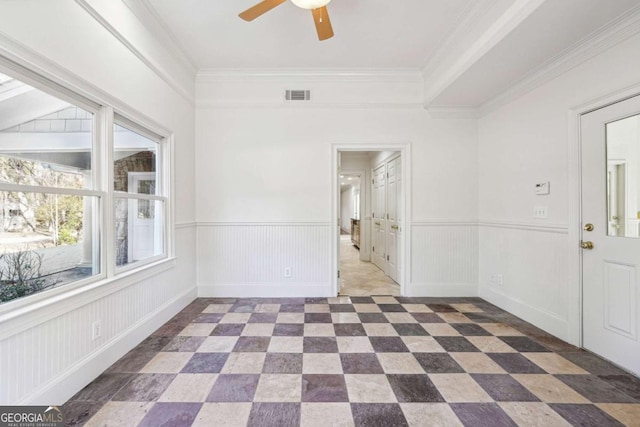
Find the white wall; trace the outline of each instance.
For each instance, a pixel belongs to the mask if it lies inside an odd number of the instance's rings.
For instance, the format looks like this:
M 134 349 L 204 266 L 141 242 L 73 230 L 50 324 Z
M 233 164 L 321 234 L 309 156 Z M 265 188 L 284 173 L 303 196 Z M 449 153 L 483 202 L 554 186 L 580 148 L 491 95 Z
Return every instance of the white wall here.
M 194 165 L 194 109 L 183 93 L 179 95 L 158 73 L 147 66 L 73 0 L 46 2 L 26 0 L 18 2 L 3 2 L 0 17 L 0 52 L 33 64 L 44 72 L 70 84 L 92 91 L 94 86 L 127 108 L 144 115 L 175 133 L 175 213 L 177 225 L 175 232 L 176 260 L 167 262 L 161 266 L 97 287 L 89 287 L 66 298 L 46 301 L 34 311 L 25 310 L 10 312 L 0 317 L 0 404 L 61 404 L 195 297 Z M 102 337 L 91 341 L 91 322 L 101 319 Z
M 476 123 L 472 120 L 431 120 L 421 106 L 422 80 L 420 76 L 404 76 L 245 75 L 235 76 L 200 74 L 196 87 L 197 105 L 196 123 L 197 157 L 198 286 L 200 295 L 286 294 L 298 295 L 308 291 L 328 296 L 330 290 L 331 266 L 330 252 L 331 190 L 331 156 L 333 143 L 365 143 L 388 144 L 411 142 L 412 157 L 412 224 L 408 225 L 412 239 L 414 271 L 410 273 L 408 294 L 475 294 L 477 279 L 477 227 L 477 179 Z M 269 271 L 270 276 L 226 275 L 228 259 Z M 282 103 L 284 88 L 312 89 L 312 101 L 306 105 Z M 455 237 L 444 247 L 433 248 L 432 237 L 443 230 L 455 230 Z M 292 278 L 284 279 L 284 267 L 292 267 Z M 223 259 L 211 255 L 225 251 Z M 286 227 L 295 227 L 295 234 Z
M 480 219 L 479 276 L 481 296 L 561 338 L 569 339 L 569 278 L 568 261 L 570 250 L 568 240 L 569 204 L 568 181 L 568 148 L 569 110 L 640 82 L 637 71 L 640 67 L 640 36 L 635 36 L 575 68 L 479 120 L 479 215 Z M 534 183 L 551 181 L 551 194 L 547 196 L 535 196 Z M 531 217 L 535 205 L 548 206 L 548 219 L 535 220 Z M 491 284 L 491 275 L 503 274 L 503 286 Z

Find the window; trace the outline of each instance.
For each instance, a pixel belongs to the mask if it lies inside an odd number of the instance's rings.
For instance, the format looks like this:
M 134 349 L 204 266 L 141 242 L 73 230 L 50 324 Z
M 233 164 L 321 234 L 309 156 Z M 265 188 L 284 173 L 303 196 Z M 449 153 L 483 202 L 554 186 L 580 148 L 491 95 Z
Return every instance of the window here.
M 79 285 L 114 276 L 125 268 L 144 265 L 167 256 L 167 168 L 163 167 L 165 139 L 135 122 L 81 96 L 75 94 L 0 57 L 0 70 L 16 70 L 21 79 L 0 73 L 0 304 L 74 283 Z M 114 123 L 112 134 L 103 130 L 104 123 Z M 104 232 L 113 229 L 104 222 L 115 220 L 114 233 Z M 105 176 L 113 176 L 113 182 L 106 183 Z M 111 150 L 112 156 L 104 156 L 105 150 Z M 104 255 L 115 252 L 115 259 Z

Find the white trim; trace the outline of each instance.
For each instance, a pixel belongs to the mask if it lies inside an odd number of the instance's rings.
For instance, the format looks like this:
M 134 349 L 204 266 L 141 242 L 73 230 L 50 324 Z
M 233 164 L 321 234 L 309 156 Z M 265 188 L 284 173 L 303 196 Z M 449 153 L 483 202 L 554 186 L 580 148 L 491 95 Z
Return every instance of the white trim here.
M 563 340 L 568 341 L 568 321 L 560 315 L 550 312 L 542 308 L 531 305 L 519 299 L 507 295 L 494 288 L 480 285 L 478 293 L 480 297 L 508 312 L 530 323 L 538 326 L 538 327 Z
M 582 166 L 581 157 L 581 126 L 580 119 L 582 115 L 638 95 L 640 95 L 640 83 L 617 91 L 612 92 L 572 108 L 567 112 L 568 134 L 568 176 L 569 218 L 568 230 L 569 240 L 569 276 L 568 281 L 569 291 L 568 320 L 566 341 L 581 348 L 583 341 L 582 314 L 583 316 L 582 297 L 582 251 L 580 244 L 582 233 L 582 205 L 581 170 Z
M 85 305 L 103 298 L 133 284 L 157 275 L 175 267 L 176 263 L 175 258 L 166 258 L 158 262 L 111 278 L 105 278 L 86 285 L 79 282 L 42 292 L 31 296 L 27 299 L 19 299 L 5 303 L 0 306 L 0 341 Z
M 428 219 L 424 220 L 415 220 L 411 223 L 413 227 L 426 226 L 426 227 L 431 226 L 478 226 L 478 221 L 474 219 Z
M 280 81 L 288 83 L 307 82 L 305 83 L 318 82 L 334 83 L 339 82 L 413 83 L 422 84 L 423 80 L 421 71 L 417 69 L 374 69 L 350 69 L 346 68 L 326 69 L 310 69 L 280 68 L 276 69 L 266 68 L 259 69 L 227 68 L 203 68 L 198 71 L 196 78 L 196 83 L 239 82 L 254 81 L 261 82 L 270 81 Z
M 404 143 L 391 143 L 387 144 L 373 143 L 334 143 L 331 147 L 332 158 L 331 171 L 331 248 L 330 293 L 335 297 L 339 292 L 339 281 L 337 277 L 337 273 L 339 266 L 338 250 L 339 240 L 338 228 L 339 206 L 338 200 L 340 196 L 338 187 L 339 171 L 339 153 L 347 151 L 395 151 L 400 152 L 402 164 L 402 177 L 403 207 L 402 211 L 404 216 L 401 222 L 408 230 L 411 226 L 412 198 L 411 163 L 412 165 L 411 142 Z M 401 276 L 399 282 L 401 295 L 406 295 L 411 279 L 411 233 L 403 233 Z
M 0 191 L 30 192 L 33 193 L 58 194 L 80 196 L 104 197 L 105 193 L 101 191 L 95 190 L 54 187 L 38 186 L 15 184 L 0 182 Z
M 42 405 L 57 404 L 61 405 L 94 379 L 133 347 L 146 338 L 173 316 L 195 299 L 197 290 L 193 287 L 181 293 L 116 336 L 100 347 L 49 381 L 35 392 L 16 403 L 20 405 L 31 405 L 38 404 Z
M 114 197 L 121 199 L 131 199 L 146 200 L 168 202 L 168 197 L 160 195 L 155 195 L 139 193 L 130 193 L 119 191 L 114 191 Z M 146 173 L 153 174 L 156 172 L 128 172 L 131 173 Z
M 478 285 L 475 283 L 409 283 L 407 295 L 409 297 L 474 297 L 478 296 Z
M 573 45 L 533 70 L 510 87 L 479 106 L 478 113 L 480 118 L 517 99 L 529 92 L 563 74 L 582 63 L 624 41 L 640 32 L 640 6 L 637 6 L 618 18 L 610 22 L 584 39 Z
M 195 221 L 192 221 L 188 222 L 180 222 L 175 224 L 175 228 L 176 230 L 183 229 L 194 228 L 198 225 L 197 224 Z
M 521 230 L 533 231 L 563 234 L 568 234 L 568 225 L 562 224 L 549 224 L 545 223 L 523 222 L 496 220 L 482 220 L 478 222 L 479 227 L 494 228 L 503 228 Z
M 477 108 L 473 107 L 469 107 L 461 106 L 457 107 L 437 106 L 427 106 L 426 109 L 431 119 L 477 119 L 479 116 L 479 112 Z
M 149 58 L 140 51 L 121 33 L 106 19 L 85 0 L 75 0 L 76 3 L 83 9 L 111 34 L 147 67 L 159 77 L 180 96 L 193 106 L 195 101 L 195 96 L 176 79 L 158 65 L 157 65 L 153 59 Z
M 343 103 L 327 102 L 285 102 L 285 100 L 268 102 L 217 101 L 205 100 L 198 100 L 195 107 L 200 110 L 223 109 L 270 109 L 274 108 L 287 109 L 410 109 L 423 110 L 425 106 L 421 103 L 409 102 L 396 102 L 398 103 L 382 102 L 353 103 L 347 102 Z
M 329 283 L 293 283 L 289 282 L 277 283 L 237 283 L 229 284 L 221 283 L 217 284 L 208 282 L 202 283 L 198 282 L 197 290 L 199 298 L 208 297 L 224 297 L 245 298 L 268 297 L 327 297 L 334 296 L 329 290 Z
M 310 227 L 308 226 L 324 227 L 332 225 L 330 222 L 203 222 L 197 221 L 195 223 L 197 227 L 216 227 L 239 226 L 293 226 L 291 227 L 299 226 L 303 226 Z

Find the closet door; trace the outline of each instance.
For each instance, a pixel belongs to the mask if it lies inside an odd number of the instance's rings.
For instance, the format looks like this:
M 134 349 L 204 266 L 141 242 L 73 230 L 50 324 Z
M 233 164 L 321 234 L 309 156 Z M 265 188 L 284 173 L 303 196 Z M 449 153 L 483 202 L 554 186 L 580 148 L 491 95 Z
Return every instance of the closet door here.
M 398 283 L 399 279 L 399 260 L 400 224 L 399 220 L 400 214 L 399 208 L 400 204 L 401 187 L 400 158 L 395 158 L 387 163 L 386 199 L 387 203 L 386 207 L 387 219 L 386 223 L 387 227 L 386 231 L 387 253 L 387 265 L 386 274 Z
M 386 273 L 386 214 L 385 210 L 386 206 L 386 165 L 383 164 L 373 171 L 373 185 L 372 192 L 374 209 L 372 215 L 372 262 Z

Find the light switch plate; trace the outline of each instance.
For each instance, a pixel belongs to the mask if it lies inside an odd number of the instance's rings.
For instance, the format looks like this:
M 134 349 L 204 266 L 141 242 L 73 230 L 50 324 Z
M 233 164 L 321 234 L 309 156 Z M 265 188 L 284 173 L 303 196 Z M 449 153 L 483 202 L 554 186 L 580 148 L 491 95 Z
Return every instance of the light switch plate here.
M 550 194 L 550 182 L 546 181 L 548 182 L 537 183 L 535 186 L 535 194 L 538 195 L 546 195 Z

